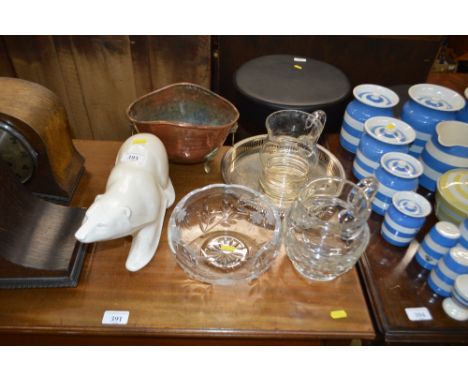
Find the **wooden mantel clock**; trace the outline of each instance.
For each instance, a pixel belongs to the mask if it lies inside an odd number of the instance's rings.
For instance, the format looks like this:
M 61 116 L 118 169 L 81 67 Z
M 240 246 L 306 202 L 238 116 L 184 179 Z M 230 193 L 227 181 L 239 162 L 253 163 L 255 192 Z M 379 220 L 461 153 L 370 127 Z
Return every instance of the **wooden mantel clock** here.
M 73 146 L 65 110 L 55 95 L 42 86 L 20 79 L 0 77 L 0 288 L 45 287 L 76 287 L 87 248 L 75 240 L 74 234 L 81 224 L 85 210 L 61 205 L 69 203 L 78 184 L 83 168 L 83 159 Z M 59 204 L 42 199 L 50 199 Z
M 41 85 L 16 78 L 0 77 L 0 158 L 3 159 L 27 189 L 39 196 L 64 204 L 69 203 L 77 186 L 84 168 L 83 164 L 84 160 L 74 147 L 72 141 L 65 109 L 55 94 Z

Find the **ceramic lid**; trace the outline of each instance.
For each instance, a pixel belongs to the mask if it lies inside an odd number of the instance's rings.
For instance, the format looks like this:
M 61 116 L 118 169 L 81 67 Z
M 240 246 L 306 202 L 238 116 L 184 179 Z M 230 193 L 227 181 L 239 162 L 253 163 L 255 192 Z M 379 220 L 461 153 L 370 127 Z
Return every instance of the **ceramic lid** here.
M 454 169 L 446 172 L 438 179 L 437 186 L 437 190 L 440 196 L 450 205 L 467 215 L 468 215 L 468 169 Z
M 410 87 L 408 91 L 410 97 L 416 102 L 428 108 L 440 111 L 458 111 L 465 107 L 465 101 L 461 95 L 452 90 L 442 86 L 431 84 L 418 84 Z
M 398 152 L 390 152 L 383 155 L 380 160 L 381 166 L 388 172 L 393 175 L 397 176 L 401 178 L 409 179 L 413 179 L 419 177 L 423 172 L 423 168 L 421 162 L 412 156 L 404 153 Z
M 371 136 L 379 141 L 390 144 L 397 145 L 409 145 L 415 140 L 416 134 L 413 128 L 408 124 L 398 119 L 390 117 L 377 116 L 370 118 L 365 122 L 364 127 L 365 131 Z
M 393 91 L 385 87 L 377 85 L 371 84 L 363 84 L 356 86 L 353 90 L 353 94 L 356 99 L 365 104 L 373 107 L 384 108 L 389 108 L 394 106 L 398 104 L 399 98 L 397 94 Z
M 435 226 L 436 230 L 443 236 L 450 239 L 457 239 L 461 236 L 460 231 L 456 225 L 450 222 L 444 221 L 439 221 Z
M 404 191 L 395 193 L 392 199 L 393 205 L 402 213 L 406 215 L 411 217 L 418 218 L 424 217 L 430 214 L 432 210 L 430 203 L 422 196 L 414 192 L 410 191 Z

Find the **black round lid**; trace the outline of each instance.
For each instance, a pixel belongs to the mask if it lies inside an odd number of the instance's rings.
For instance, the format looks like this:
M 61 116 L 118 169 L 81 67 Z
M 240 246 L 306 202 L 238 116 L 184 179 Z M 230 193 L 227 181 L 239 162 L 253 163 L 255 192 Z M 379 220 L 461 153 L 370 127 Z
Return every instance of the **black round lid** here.
M 302 109 L 322 107 L 341 101 L 347 96 L 350 90 L 350 84 L 345 74 L 335 67 L 326 63 L 312 59 L 299 56 L 285 55 L 268 55 L 251 60 L 241 66 L 234 75 L 234 83 L 239 92 L 251 99 L 260 103 L 279 108 L 297 108 Z

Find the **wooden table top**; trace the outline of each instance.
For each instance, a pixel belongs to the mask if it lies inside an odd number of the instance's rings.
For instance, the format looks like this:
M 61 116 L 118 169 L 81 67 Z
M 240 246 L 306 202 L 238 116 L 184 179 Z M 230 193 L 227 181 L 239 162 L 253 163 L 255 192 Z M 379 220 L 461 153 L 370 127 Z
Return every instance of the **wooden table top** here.
M 359 266 L 373 313 L 375 317 L 379 336 L 388 343 L 468 343 L 468 322 L 460 322 L 452 319 L 446 315 L 442 308 L 442 298 L 433 293 L 427 283 L 428 271 L 419 266 L 414 257 L 418 245 L 415 241 L 409 248 L 398 248 L 386 242 L 380 235 L 380 230 L 383 219 L 380 215 L 372 213 L 369 223 L 371 234 L 369 246 L 359 262 Z M 338 157 L 345 168 L 348 178 L 356 181 L 351 171 L 354 156 L 343 149 L 339 144 L 339 135 L 331 135 L 327 142 L 328 148 Z M 410 321 L 404 308 L 419 308 L 426 307 L 429 311 L 433 319 L 429 321 Z M 420 241 L 436 221 L 435 216 L 432 215 L 416 238 Z
M 173 206 L 167 213 L 160 244 L 152 263 L 134 274 L 125 269 L 125 262 L 132 239 L 127 238 L 98 243 L 90 246 L 80 277 L 79 285 L 75 288 L 0 290 L 0 342 L 19 334 L 28 337 L 46 335 L 50 337 L 63 335 L 70 340 L 89 337 L 101 342 L 131 338 L 136 342 L 143 339 L 149 339 L 156 343 L 189 339 L 204 343 L 218 339 L 235 341 L 242 343 L 259 340 L 293 343 L 303 341 L 307 343 L 324 340 L 373 339 L 375 334 L 356 268 L 331 282 L 314 282 L 303 279 L 295 270 L 283 252 L 270 269 L 256 281 L 230 286 L 213 286 L 190 279 L 177 264 L 168 247 L 166 227 Z M 87 141 L 76 140 L 74 145 L 86 159 L 85 171 L 71 205 L 88 207 L 98 193 L 102 193 L 121 142 Z M 202 165 L 170 165 L 170 174 L 176 193 L 176 203 L 189 191 L 209 183 L 221 183 L 220 161 L 225 148 L 216 156 L 211 174 L 204 174 Z M 128 324 L 124 326 L 102 325 L 103 313 L 108 310 L 130 311 Z M 330 312 L 336 310 L 346 310 L 347 318 L 331 319 Z

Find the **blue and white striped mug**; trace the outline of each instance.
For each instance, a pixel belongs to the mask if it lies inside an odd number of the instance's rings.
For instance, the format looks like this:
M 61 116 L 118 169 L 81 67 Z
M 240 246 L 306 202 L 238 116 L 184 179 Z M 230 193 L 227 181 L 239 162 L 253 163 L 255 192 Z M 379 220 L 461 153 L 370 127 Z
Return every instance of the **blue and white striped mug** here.
M 383 215 L 392 203 L 392 198 L 395 193 L 401 191 L 416 191 L 418 187 L 418 177 L 422 174 L 423 170 L 422 164 L 415 158 L 407 154 L 399 152 L 390 152 L 383 155 L 380 160 L 380 165 L 375 172 L 375 176 L 379 182 L 379 186 L 378 191 L 372 203 L 372 210 L 378 214 Z
M 398 119 L 390 117 L 372 117 L 365 122 L 364 127 L 365 132 L 361 138 L 353 164 L 352 170 L 355 177 L 359 180 L 372 175 L 379 166 L 381 157 L 388 152 L 397 152 L 408 153 L 410 143 L 415 139 L 415 132 L 408 124 Z
M 460 275 L 468 274 L 468 250 L 458 244 L 455 247 L 451 248 L 448 254 L 438 261 L 436 267 L 431 272 L 428 279 L 428 284 L 433 291 L 440 296 L 447 297 L 451 294 L 452 288 L 456 278 Z
M 423 196 L 411 191 L 404 191 L 395 193 L 392 199 L 392 204 L 388 209 L 385 214 L 384 220 L 381 229 L 381 234 L 384 239 L 391 244 L 400 247 L 405 247 L 412 241 L 424 224 L 426 217 L 430 214 L 432 209 L 430 203 Z
M 355 153 L 364 130 L 364 124 L 367 119 L 376 116 L 393 116 L 394 112 L 393 107 L 398 104 L 399 98 L 396 93 L 389 89 L 378 85 L 368 84 L 357 85 L 353 90 L 354 100 L 349 103 L 345 111 L 340 136 L 340 143 L 343 148 L 352 153 Z
M 425 269 L 432 270 L 440 259 L 448 253 L 450 249 L 456 245 L 460 238 L 460 230 L 455 224 L 444 221 L 440 221 L 433 226 L 429 232 L 424 238 L 417 251 L 415 256 L 418 263 Z

